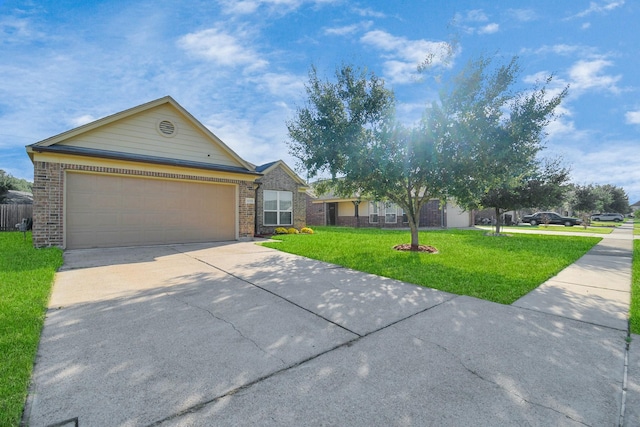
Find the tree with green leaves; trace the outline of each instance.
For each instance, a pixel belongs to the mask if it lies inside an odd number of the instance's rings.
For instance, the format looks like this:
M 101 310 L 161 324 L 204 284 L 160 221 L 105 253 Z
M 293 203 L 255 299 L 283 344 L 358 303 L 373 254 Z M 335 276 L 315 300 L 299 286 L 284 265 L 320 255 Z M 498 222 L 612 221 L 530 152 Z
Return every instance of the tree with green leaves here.
M 411 250 L 419 250 L 418 228 L 420 208 L 431 198 L 441 198 L 446 194 L 444 180 L 445 176 L 441 172 L 442 154 L 426 130 L 419 127 L 414 128 L 401 125 L 395 118 L 395 95 L 384 86 L 384 82 L 374 74 L 347 65 L 336 71 L 336 82 L 321 81 L 315 68 L 311 68 L 307 87 L 308 102 L 306 106 L 298 109 L 295 118 L 287 123 L 290 138 L 289 145 L 291 154 L 300 160 L 301 164 L 312 177 L 324 172 L 332 177 L 319 183 L 318 192 L 326 191 L 330 187 L 339 195 L 359 194 L 363 197 L 393 202 L 404 210 L 411 233 Z
M 9 190 L 13 190 L 31 192 L 32 190 L 32 183 L 29 182 L 23 179 L 16 178 L 11 175 L 0 169 L 0 204 L 4 201 Z
M 628 196 L 622 188 L 610 184 L 600 185 L 588 184 L 590 185 L 575 185 L 570 200 L 570 204 L 573 209 L 584 214 L 590 214 L 596 212 L 613 212 L 625 214 L 629 213 L 631 209 L 629 205 Z
M 502 212 L 523 207 L 554 203 L 561 198 L 569 175 L 567 169 L 561 166 L 559 159 L 546 160 L 539 158 L 544 146 L 545 128 L 554 117 L 555 110 L 567 94 L 567 88 L 554 95 L 549 94 L 547 86 L 553 78 L 549 76 L 542 86 L 515 92 L 511 90 L 519 75 L 520 68 L 515 57 L 508 63 L 492 69 L 491 59 L 482 57 L 472 62 L 441 93 L 439 103 L 433 103 L 427 114 L 432 117 L 430 127 L 440 129 L 437 137 L 448 161 L 446 167 L 451 177 L 448 194 L 456 199 L 459 205 L 469 208 L 494 208 L 498 219 L 496 233 L 500 233 L 500 220 Z
M 321 183 L 320 192 L 330 187 L 339 195 L 359 195 L 392 202 L 404 209 L 411 232 L 411 249 L 417 251 L 419 244 L 418 230 L 420 209 L 430 198 L 445 199 L 454 197 L 460 206 L 479 206 L 484 196 L 487 202 L 492 191 L 513 197 L 517 191 L 522 192 L 547 189 L 566 178 L 566 171 L 561 168 L 554 169 L 555 176 L 547 176 L 537 157 L 542 148 L 543 129 L 567 91 L 549 97 L 545 88 L 524 92 L 510 93 L 510 87 L 515 83 L 519 69 L 516 58 L 491 72 L 489 59 L 482 58 L 472 62 L 441 91 L 439 99 L 431 103 L 419 124 L 410 127 L 400 124 L 395 116 L 395 97 L 379 77 L 347 65 L 336 71 L 336 82 L 319 80 L 315 67 L 311 69 L 307 86 L 308 101 L 306 106 L 298 109 L 295 118 L 287 123 L 290 151 L 312 177 L 324 172 L 332 178 Z M 506 202 L 497 198 L 492 203 L 503 209 Z

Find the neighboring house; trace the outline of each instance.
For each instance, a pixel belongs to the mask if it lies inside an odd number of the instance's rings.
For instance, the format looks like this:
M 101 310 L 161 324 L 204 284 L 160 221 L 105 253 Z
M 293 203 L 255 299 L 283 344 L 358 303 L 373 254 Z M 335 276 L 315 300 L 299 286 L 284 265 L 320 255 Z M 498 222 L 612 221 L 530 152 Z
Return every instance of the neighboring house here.
M 640 201 L 638 201 L 630 206 L 631 210 L 635 213 L 635 211 L 640 210 Z
M 286 167 L 280 162 L 274 169 L 265 168 L 266 176 L 239 156 L 174 100 L 167 96 L 95 121 L 28 146 L 27 152 L 34 165 L 33 241 L 35 246 L 57 246 L 66 248 L 111 247 L 253 239 L 256 229 L 255 214 L 264 210 L 255 201 L 261 193 L 259 179 L 265 180 L 265 190 L 270 175 L 277 176 Z M 301 213 L 294 203 L 292 217 L 297 218 Z
M 275 229 L 279 227 L 300 229 L 306 225 L 306 192 L 308 188 L 305 182 L 282 161 L 278 160 L 254 168 L 258 172 L 265 175 L 257 180 L 259 184 L 256 197 L 256 233 L 260 235 L 273 234 Z
M 331 225 L 357 227 L 402 228 L 408 227 L 407 220 L 402 209 L 393 203 L 367 200 L 356 196 L 343 198 L 331 194 L 316 196 L 309 192 L 307 200 L 307 225 Z M 420 213 L 419 227 L 457 228 L 462 227 L 468 227 L 472 225 L 470 212 L 466 212 L 449 202 L 442 206 L 438 199 L 433 199 L 422 206 Z

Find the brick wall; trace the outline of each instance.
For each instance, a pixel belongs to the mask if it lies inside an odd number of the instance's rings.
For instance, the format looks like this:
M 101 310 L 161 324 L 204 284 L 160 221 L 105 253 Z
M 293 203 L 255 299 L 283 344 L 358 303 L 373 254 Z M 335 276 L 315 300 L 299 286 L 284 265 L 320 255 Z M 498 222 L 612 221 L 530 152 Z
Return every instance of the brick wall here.
M 306 221 L 308 226 L 321 226 L 326 224 L 325 203 L 311 203 L 315 199 L 310 196 L 306 193 Z
M 35 161 L 34 166 L 33 205 L 33 226 L 32 231 L 33 243 L 35 247 L 54 246 L 62 246 L 64 233 L 63 225 L 64 223 L 63 218 L 64 170 L 61 164 Z
M 293 226 L 299 230 L 307 225 L 307 193 L 298 191 L 300 186 L 281 166 L 278 166 L 270 171 L 257 181 L 261 183 L 257 192 L 256 203 L 257 210 L 256 223 L 256 234 L 273 234 L 276 226 L 270 226 L 264 225 L 264 217 L 262 208 L 264 199 L 263 194 L 264 190 L 287 191 L 292 192 L 293 198 Z M 284 227 L 292 227 L 288 225 Z
M 237 184 L 239 189 L 238 210 L 239 214 L 238 237 L 243 240 L 252 239 L 254 234 L 254 220 L 255 206 L 246 203 L 247 198 L 254 198 L 256 184 L 252 181 L 223 179 L 182 174 L 143 171 L 139 170 L 58 163 L 41 162 L 35 161 L 34 165 L 33 206 L 33 243 L 35 247 L 54 246 L 62 247 L 64 243 L 64 219 L 63 215 L 64 171 L 69 170 L 161 178 Z
M 338 211 L 338 215 L 336 219 L 336 225 L 340 226 L 357 227 L 398 228 L 403 228 L 408 227 L 408 224 L 403 222 L 402 214 L 398 214 L 396 223 L 386 223 L 385 218 L 384 211 L 381 211 L 378 223 L 370 223 L 368 215 L 360 215 L 357 222 L 355 216 L 340 216 Z M 439 200 L 431 200 L 423 205 L 420 212 L 420 227 L 442 227 L 443 223 L 442 211 Z M 318 225 L 326 225 L 326 203 L 311 203 L 314 199 L 307 195 L 307 224 L 311 226 Z

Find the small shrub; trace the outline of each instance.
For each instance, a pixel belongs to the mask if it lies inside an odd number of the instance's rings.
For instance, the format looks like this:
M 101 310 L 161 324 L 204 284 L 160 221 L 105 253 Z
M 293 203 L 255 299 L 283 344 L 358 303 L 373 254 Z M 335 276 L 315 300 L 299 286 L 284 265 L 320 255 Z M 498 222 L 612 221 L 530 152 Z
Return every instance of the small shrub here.
M 278 227 L 274 230 L 275 234 L 288 234 L 288 230 L 286 228 L 282 227 Z
M 288 235 L 289 234 L 299 234 L 299 231 L 295 228 L 292 227 L 287 230 Z
M 300 232 L 304 234 L 313 234 L 314 232 L 311 228 L 307 227 L 305 227 L 301 229 Z

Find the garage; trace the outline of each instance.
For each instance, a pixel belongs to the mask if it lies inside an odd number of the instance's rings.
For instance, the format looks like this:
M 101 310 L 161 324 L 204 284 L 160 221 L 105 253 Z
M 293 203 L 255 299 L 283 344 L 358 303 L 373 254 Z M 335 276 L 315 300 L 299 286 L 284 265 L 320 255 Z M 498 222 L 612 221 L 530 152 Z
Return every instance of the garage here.
M 27 146 L 27 153 L 34 165 L 34 184 L 33 243 L 35 247 L 57 246 L 66 249 L 135 246 L 241 240 L 253 239 L 255 223 L 257 179 L 264 175 L 256 170 L 256 166 L 243 159 L 173 99 L 167 96 L 91 122 Z
M 232 185 L 109 175 L 67 172 L 66 177 L 66 247 L 70 249 L 83 248 L 129 246 L 232 240 L 236 239 L 236 187 Z

